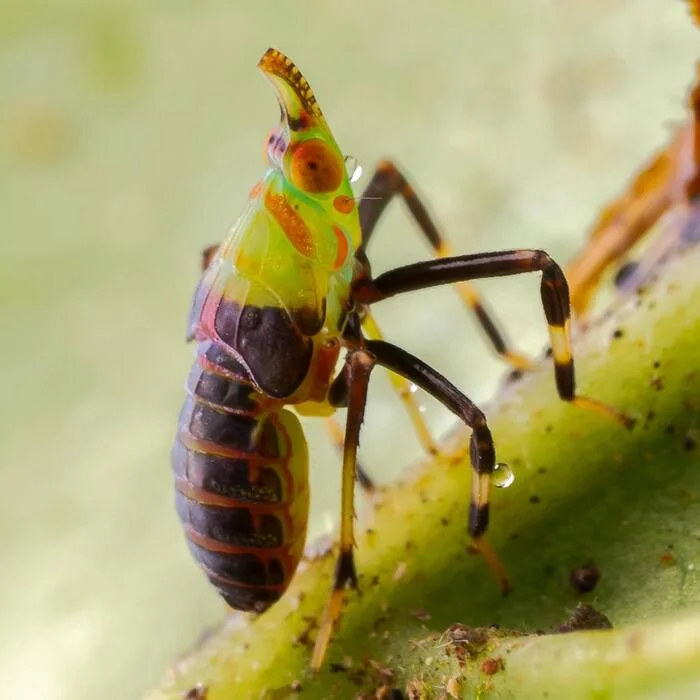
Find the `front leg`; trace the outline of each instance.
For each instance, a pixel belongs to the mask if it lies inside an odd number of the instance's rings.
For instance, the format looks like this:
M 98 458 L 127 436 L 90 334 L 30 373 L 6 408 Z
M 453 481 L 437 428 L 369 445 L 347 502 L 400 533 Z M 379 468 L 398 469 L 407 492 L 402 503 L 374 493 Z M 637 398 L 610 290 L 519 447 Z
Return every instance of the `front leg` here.
M 357 588 L 357 577 L 354 562 L 354 491 L 356 476 L 359 435 L 364 416 L 369 378 L 374 362 L 372 356 L 362 349 L 350 351 L 343 370 L 344 375 L 343 379 L 348 389 L 348 405 L 342 471 L 340 548 L 335 570 L 331 594 L 320 622 L 319 630 L 311 660 L 311 669 L 317 671 L 322 663 L 335 625 L 340 615 L 346 587 Z
M 559 395 L 562 400 L 598 413 L 628 429 L 632 428 L 634 420 L 621 412 L 597 400 L 576 394 L 574 362 L 570 339 L 570 302 L 568 284 L 559 266 L 544 251 L 521 249 L 461 256 L 434 261 L 427 261 L 390 270 L 374 279 L 360 276 L 353 284 L 353 295 L 357 302 L 363 304 L 372 304 L 401 293 L 466 280 L 514 275 L 536 271 L 542 271 L 541 298 L 548 326 L 553 357 L 556 384 Z

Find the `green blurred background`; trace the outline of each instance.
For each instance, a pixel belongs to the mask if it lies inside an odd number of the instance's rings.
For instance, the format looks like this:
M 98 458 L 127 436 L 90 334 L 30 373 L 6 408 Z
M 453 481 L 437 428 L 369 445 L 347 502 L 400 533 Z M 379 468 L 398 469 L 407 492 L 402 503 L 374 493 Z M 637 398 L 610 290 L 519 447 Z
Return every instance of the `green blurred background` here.
M 53 700 L 136 697 L 159 678 L 172 660 L 225 615 L 223 605 L 190 559 L 173 509 L 168 457 L 192 352 L 184 343 L 185 320 L 202 247 L 219 239 L 239 213 L 250 187 L 262 173 L 262 141 L 279 114 L 272 92 L 254 65 L 270 44 L 291 55 L 308 77 L 341 146 L 360 160 L 366 172 L 384 155 L 396 156 L 427 200 L 458 252 L 516 246 L 544 247 L 563 262 L 574 252 L 597 209 L 661 142 L 681 112 L 700 44 L 679 0 L 576 0 L 388 2 L 166 1 L 5 0 L 0 11 L 0 273 L 1 353 L 0 687 L 14 698 Z M 436 290 L 384 303 L 376 311 L 387 336 L 433 363 L 480 402 L 491 396 L 502 373 L 451 290 Z M 363 460 L 381 481 L 421 455 L 399 404 L 377 372 L 362 447 Z M 536 353 L 546 339 L 535 279 L 490 282 L 481 286 L 518 347 Z M 319 424 L 308 429 L 312 446 L 313 533 L 324 532 L 335 519 L 339 462 Z M 376 271 L 427 256 L 427 249 L 398 205 L 386 217 L 371 251 Z M 452 417 L 426 400 L 427 416 L 438 433 L 452 425 Z

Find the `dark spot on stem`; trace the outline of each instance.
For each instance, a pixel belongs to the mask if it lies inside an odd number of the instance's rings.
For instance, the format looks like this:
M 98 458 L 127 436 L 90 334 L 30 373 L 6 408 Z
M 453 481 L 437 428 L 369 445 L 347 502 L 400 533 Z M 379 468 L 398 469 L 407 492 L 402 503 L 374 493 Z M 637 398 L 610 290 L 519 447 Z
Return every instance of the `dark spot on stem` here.
M 662 391 L 664 387 L 663 381 L 663 377 L 652 377 L 649 384 L 651 388 L 658 392 Z
M 487 675 L 493 675 L 505 668 L 505 665 L 503 659 L 499 657 L 495 658 L 489 658 L 483 661 L 480 666 L 480 670 Z
M 593 591 L 597 584 L 600 578 L 600 571 L 596 565 L 592 562 L 588 562 L 579 568 L 572 569 L 570 572 L 570 582 L 577 593 L 587 593 Z

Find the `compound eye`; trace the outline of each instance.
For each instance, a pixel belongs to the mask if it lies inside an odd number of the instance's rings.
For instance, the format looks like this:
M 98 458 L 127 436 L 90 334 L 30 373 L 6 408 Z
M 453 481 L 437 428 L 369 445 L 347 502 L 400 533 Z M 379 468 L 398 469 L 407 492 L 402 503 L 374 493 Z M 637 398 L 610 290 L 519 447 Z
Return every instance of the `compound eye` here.
M 298 145 L 293 151 L 290 168 L 290 178 L 294 186 L 303 191 L 311 193 L 325 193 L 334 191 L 339 187 L 345 175 L 345 168 L 343 160 L 324 142 L 319 139 L 312 139 Z

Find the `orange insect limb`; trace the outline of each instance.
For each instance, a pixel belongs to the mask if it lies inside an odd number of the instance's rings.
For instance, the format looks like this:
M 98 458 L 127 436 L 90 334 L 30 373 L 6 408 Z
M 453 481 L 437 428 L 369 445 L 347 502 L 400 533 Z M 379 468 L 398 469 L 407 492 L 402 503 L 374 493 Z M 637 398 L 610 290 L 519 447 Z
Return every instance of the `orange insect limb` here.
M 587 243 L 568 265 L 566 275 L 570 285 L 572 306 L 579 315 L 585 314 L 593 294 L 602 276 L 611 264 L 619 260 L 669 211 L 678 206 L 687 206 L 689 202 L 700 194 L 700 62 L 696 70 L 696 80 L 689 95 L 690 118 L 674 135 L 667 147 L 653 158 L 636 176 L 626 191 L 602 211 L 590 231 Z M 688 0 L 688 8 L 696 24 L 700 27 L 700 0 Z

